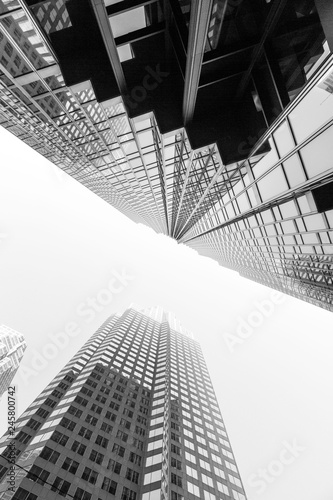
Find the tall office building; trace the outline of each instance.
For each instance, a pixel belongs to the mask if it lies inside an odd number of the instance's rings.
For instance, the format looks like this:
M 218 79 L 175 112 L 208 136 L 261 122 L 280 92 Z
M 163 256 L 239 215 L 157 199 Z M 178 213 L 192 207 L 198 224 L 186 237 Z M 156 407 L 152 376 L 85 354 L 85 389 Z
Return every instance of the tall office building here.
M 27 346 L 23 335 L 9 327 L 4 325 L 0 325 L 0 398 L 8 388 L 15 375 Z
M 328 0 L 0 0 L 0 123 L 59 167 L 135 221 L 143 223 L 186 244 L 246 277 L 332 311 L 333 200 L 333 98 L 329 91 L 333 68 L 333 2 Z
M 199 344 L 181 326 L 175 318 L 157 308 L 141 311 L 131 307 L 120 316 L 112 315 L 80 350 L 19 418 L 15 438 L 5 435 L 0 442 L 0 500 L 51 500 L 63 497 L 78 500 L 183 500 L 246 500 L 235 460 Z M 8 491 L 8 463 L 3 457 L 16 459 L 16 493 Z

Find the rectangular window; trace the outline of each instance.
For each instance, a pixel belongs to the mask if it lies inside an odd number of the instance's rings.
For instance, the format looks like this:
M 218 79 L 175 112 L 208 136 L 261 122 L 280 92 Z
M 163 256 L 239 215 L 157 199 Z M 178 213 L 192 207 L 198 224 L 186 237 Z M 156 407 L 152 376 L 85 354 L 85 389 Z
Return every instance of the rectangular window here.
M 120 430 L 118 430 L 116 436 L 117 438 L 123 440 L 121 441 L 127 442 L 128 438 L 128 434 L 127 434 L 124 432 Z
M 69 438 L 69 437 L 55 430 L 51 436 L 51 440 L 52 440 L 57 443 L 58 443 L 63 446 L 65 446 Z
M 99 435 L 98 435 L 96 439 L 95 443 L 105 448 L 107 448 L 108 443 L 109 441 L 105 438 Z
M 46 446 L 45 446 L 41 453 L 40 452 L 40 457 L 45 460 L 49 461 L 51 463 L 55 464 L 57 461 L 60 455 L 60 453 Z
M 91 500 L 91 493 L 89 493 L 85 491 L 78 487 L 75 493 L 74 498 L 73 500 Z
M 106 418 L 114 422 L 116 419 L 116 414 L 114 414 L 109 411 L 107 411 L 105 417 Z
M 81 477 L 85 480 L 92 484 L 95 484 L 98 476 L 98 473 L 95 471 L 87 467 L 85 467 Z
M 93 415 L 88 414 L 85 419 L 85 423 L 86 422 L 93 425 L 94 427 L 97 424 L 98 420 L 97 418 L 92 416 Z
M 121 468 L 122 467 L 120 463 L 115 461 L 116 460 L 110 459 L 108 465 L 107 464 L 107 469 L 109 469 L 116 474 L 120 474 Z
M 62 469 L 66 470 L 71 473 L 75 474 L 79 465 L 79 463 L 67 457 L 63 463 L 62 465 Z
M 72 406 L 68 409 L 68 413 L 70 413 L 70 414 L 79 418 L 82 416 L 83 411 L 73 406 Z
M 178 460 L 173 457 L 171 457 L 171 467 L 180 470 L 182 469 L 181 463 L 182 462 Z
M 37 466 L 33 465 L 29 471 L 26 476 L 27 478 L 40 484 L 44 485 L 50 473 Z
M 56 477 L 56 478 L 51 488 L 52 491 L 57 491 L 58 494 L 65 497 L 70 487 L 70 483 L 59 477 Z
M 132 452 L 131 452 L 129 457 L 129 461 L 139 466 L 141 465 L 141 456 L 138 455 Z
M 83 456 L 86 449 L 86 446 L 82 444 L 77 441 L 74 441 L 72 445 L 71 450 L 74 451 L 78 454 L 82 456 L 82 454 Z
M 101 426 L 101 430 L 107 433 L 111 433 L 113 429 L 113 428 L 110 424 L 106 424 L 104 421 Z
M 82 426 L 79 431 L 78 434 L 78 435 L 83 437 L 84 438 L 89 440 L 91 438 L 92 432 L 92 431 Z
M 121 457 L 123 457 L 125 453 L 125 448 L 115 443 L 113 446 L 112 451 L 113 452 Z
M 103 460 L 104 457 L 105 456 L 95 450 L 92 450 L 90 455 L 89 458 L 92 461 L 98 463 L 96 464 L 101 464 Z
M 105 477 L 102 484 L 102 489 L 105 490 L 113 495 L 115 495 L 117 488 L 117 483 L 109 478 Z
M 138 484 L 139 477 L 139 473 L 129 468 L 128 467 L 125 475 L 126 479 L 130 480 L 131 481 L 136 484 Z
M 180 487 L 182 487 L 182 478 L 179 476 L 173 473 L 171 473 L 171 483 L 176 485 Z
M 136 500 L 137 495 L 136 492 L 133 491 L 125 487 L 123 487 L 122 496 L 121 495 L 121 500 Z
M 60 422 L 60 425 L 70 430 L 71 431 L 75 429 L 76 423 L 72 421 L 65 417 L 64 416 Z

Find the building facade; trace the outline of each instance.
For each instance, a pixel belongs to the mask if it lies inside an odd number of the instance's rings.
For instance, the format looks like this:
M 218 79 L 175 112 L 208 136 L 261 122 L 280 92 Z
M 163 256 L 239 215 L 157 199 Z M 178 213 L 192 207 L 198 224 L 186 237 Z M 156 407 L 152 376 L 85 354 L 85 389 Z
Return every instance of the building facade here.
M 119 316 L 112 315 L 78 352 L 18 419 L 15 438 L 6 434 L 0 441 L 0 500 L 27 500 L 69 498 L 77 500 L 183 500 L 245 500 L 245 493 L 204 359 L 199 345 L 174 317 L 156 307 L 142 312 L 132 307 Z M 9 462 L 16 459 L 15 474 L 15 491 L 8 491 Z
M 332 139 L 333 135 L 333 98 L 330 92 L 333 68 L 333 5 L 331 0 L 122 0 L 0 0 L 0 124 L 134 221 L 143 223 L 186 244 L 246 277 L 332 311 L 333 199 Z
M 5 325 L 0 325 L 0 397 L 6 392 L 11 382 L 15 375 L 27 346 L 23 335 L 9 327 Z

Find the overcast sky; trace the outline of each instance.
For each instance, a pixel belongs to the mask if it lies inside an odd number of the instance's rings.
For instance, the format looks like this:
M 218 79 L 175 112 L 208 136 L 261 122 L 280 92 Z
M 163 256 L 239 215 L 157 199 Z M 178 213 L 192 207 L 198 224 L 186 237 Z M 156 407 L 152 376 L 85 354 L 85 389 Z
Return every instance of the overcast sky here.
M 201 343 L 249 500 L 333 500 L 333 453 L 332 422 L 333 338 L 332 315 L 323 310 L 289 297 L 282 296 L 265 287 L 244 279 L 165 236 L 155 234 L 151 229 L 133 223 L 0 127 L 0 322 L 23 333 L 29 345 L 16 378 L 18 414 L 22 412 L 111 313 L 123 311 L 132 301 L 145 307 L 157 304 L 175 313 L 185 327 L 193 331 L 194 337 Z M 0 406 L 1 436 L 6 429 L 6 394 Z M 74 332 L 70 338 L 64 331 Z

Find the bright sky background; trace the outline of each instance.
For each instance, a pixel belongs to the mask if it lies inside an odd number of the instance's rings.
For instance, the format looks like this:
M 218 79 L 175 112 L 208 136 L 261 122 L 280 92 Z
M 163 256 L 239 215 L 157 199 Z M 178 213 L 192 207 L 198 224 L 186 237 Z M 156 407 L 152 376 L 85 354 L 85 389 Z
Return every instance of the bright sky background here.
M 332 400 L 333 348 L 332 314 L 287 296 L 281 305 L 272 303 L 272 290 L 244 279 L 165 236 L 155 234 L 151 229 L 133 223 L 0 127 L 0 321 L 24 334 L 29 345 L 16 378 L 18 415 L 23 411 L 110 314 L 123 311 L 132 301 L 145 307 L 157 304 L 175 313 L 185 327 L 193 331 L 195 338 L 201 343 L 249 500 L 333 500 L 333 440 L 332 436 L 333 406 Z M 78 311 L 92 310 L 87 300 L 98 296 L 101 290 L 106 288 L 115 271 L 132 277 L 113 298 L 112 302 L 93 314 L 91 322 Z M 36 360 L 51 341 L 49 336 L 62 332 L 73 321 L 80 329 L 80 335 L 71 338 L 65 348 L 60 348 L 53 360 Z M 6 431 L 6 394 L 0 405 L 0 435 Z M 269 314 L 265 319 L 258 308 L 264 300 Z M 259 469 L 268 470 L 267 480 L 259 479 Z M 295 443 L 294 457 L 286 450 Z M 248 320 L 260 323 L 257 327 L 250 328 Z M 226 339 L 239 341 L 231 348 Z

